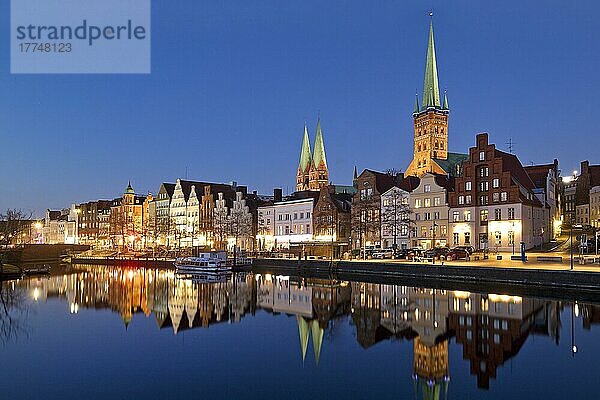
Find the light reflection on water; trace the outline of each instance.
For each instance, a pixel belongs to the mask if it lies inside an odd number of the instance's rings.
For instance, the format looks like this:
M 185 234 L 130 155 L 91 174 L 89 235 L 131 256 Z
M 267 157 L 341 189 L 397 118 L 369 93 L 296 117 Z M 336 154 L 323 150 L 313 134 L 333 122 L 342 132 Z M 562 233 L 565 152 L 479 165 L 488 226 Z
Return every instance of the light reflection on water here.
M 26 293 L 29 306 L 58 300 L 65 313 L 74 317 L 87 310 L 108 310 L 121 318 L 124 332 L 143 326 L 139 317 L 156 320 L 155 329 L 172 332 L 172 336 L 182 335 L 186 331 L 238 323 L 257 317 L 258 312 L 292 317 L 297 328 L 296 349 L 289 349 L 306 365 L 307 358 L 311 359 L 309 364 L 318 369 L 323 360 L 325 346 L 336 349 L 340 329 L 351 331 L 354 343 L 343 342 L 343 352 L 354 352 L 363 349 L 381 358 L 374 350 L 379 343 L 407 343 L 412 369 L 404 372 L 414 384 L 405 393 L 424 398 L 443 398 L 452 393 L 452 386 L 487 391 L 505 364 L 515 358 L 530 337 L 546 337 L 544 346 L 569 343 L 568 350 L 574 355 L 578 351 L 575 325 L 586 330 L 599 321 L 600 307 L 502 294 L 488 294 L 325 279 L 312 279 L 266 274 L 236 273 L 216 282 L 182 279 L 171 270 L 88 266 L 80 265 L 74 273 L 3 284 L 2 299 L 8 299 L 10 293 Z M 454 384 L 456 368 L 463 382 Z M 255 327 L 237 334 L 256 334 Z M 466 364 L 451 353 L 456 348 Z M 214 339 L 211 346 L 228 346 Z M 469 376 L 469 381 L 464 383 L 463 375 Z M 57 320 L 57 331 L 62 328 Z M 481 395 L 488 392 L 475 391 Z

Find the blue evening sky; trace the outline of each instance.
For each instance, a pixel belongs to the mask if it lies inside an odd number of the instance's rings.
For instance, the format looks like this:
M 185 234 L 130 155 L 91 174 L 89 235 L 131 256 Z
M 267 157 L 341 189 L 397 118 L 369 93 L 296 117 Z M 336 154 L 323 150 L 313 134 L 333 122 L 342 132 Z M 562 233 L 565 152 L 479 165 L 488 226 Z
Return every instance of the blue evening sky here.
M 0 209 L 15 207 L 36 211 L 120 195 L 130 179 L 137 192 L 156 192 L 161 182 L 187 176 L 191 179 L 228 182 L 234 180 L 262 193 L 271 193 L 275 185 L 293 191 L 304 121 L 308 122 L 312 143 L 317 116 L 320 112 L 331 179 L 338 184 L 351 184 L 353 168 L 406 168 L 412 157 L 412 113 L 415 89 L 422 93 L 430 1 L 348 1 L 206 0 L 152 1 L 152 73 L 148 75 L 11 75 L 9 69 L 9 0 L 1 0 L 0 9 L 0 109 Z M 590 0 L 566 2 L 561 0 L 482 2 L 467 0 L 435 1 L 434 22 L 440 86 L 447 89 L 450 108 L 450 151 L 467 152 L 478 132 L 489 131 L 491 140 L 504 150 L 509 137 L 515 141 L 515 151 L 523 163 L 547 163 L 558 157 L 564 174 L 577 168 L 583 158 L 597 164 L 600 134 L 593 118 L 600 93 L 597 23 L 600 2 Z

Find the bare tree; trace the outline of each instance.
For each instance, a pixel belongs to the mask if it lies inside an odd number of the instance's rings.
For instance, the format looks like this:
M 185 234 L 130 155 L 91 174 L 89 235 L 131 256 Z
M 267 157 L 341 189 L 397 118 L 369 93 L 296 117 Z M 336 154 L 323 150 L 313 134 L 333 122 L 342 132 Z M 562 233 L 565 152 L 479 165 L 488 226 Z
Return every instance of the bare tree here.
M 252 217 L 247 206 L 240 207 L 235 207 L 230 211 L 229 222 L 229 231 L 231 235 L 235 240 L 235 246 L 239 247 L 239 241 L 241 241 L 243 247 L 247 250 L 252 250 L 247 248 L 249 243 L 253 243 L 252 236 Z
M 10 245 L 23 244 L 29 240 L 23 241 L 23 233 L 27 236 L 30 232 L 32 221 L 32 214 L 16 209 L 9 209 L 4 213 L 0 213 L 0 248 L 6 247 Z
M 380 202 L 378 198 L 376 201 L 369 199 L 364 199 L 356 201 L 356 194 L 352 206 L 352 210 L 351 223 L 353 235 L 353 247 L 356 248 L 356 239 L 361 249 L 367 246 L 367 242 L 376 242 L 380 240 L 381 236 Z
M 408 194 L 400 189 L 395 187 L 387 194 L 382 195 L 381 225 L 383 231 L 387 231 L 393 237 L 393 248 L 397 250 L 398 237 L 402 235 L 408 235 L 411 224 L 414 224 L 410 217 L 412 212 L 408 200 Z

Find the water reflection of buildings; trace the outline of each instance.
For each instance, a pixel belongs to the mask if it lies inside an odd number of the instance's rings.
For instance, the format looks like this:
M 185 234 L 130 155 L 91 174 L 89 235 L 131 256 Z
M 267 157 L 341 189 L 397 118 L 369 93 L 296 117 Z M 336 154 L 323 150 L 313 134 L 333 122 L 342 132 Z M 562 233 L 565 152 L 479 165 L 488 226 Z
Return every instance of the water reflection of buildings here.
M 69 312 L 76 313 L 83 308 L 109 309 L 118 312 L 127 328 L 135 314 L 153 315 L 159 328 L 171 328 L 174 332 L 226 322 L 237 322 L 260 309 L 269 313 L 293 316 L 297 324 L 301 358 L 304 363 L 311 342 L 316 364 L 321 359 L 323 343 L 335 339 L 335 327 L 340 319 L 350 315 L 358 343 L 365 350 L 384 340 L 412 341 L 413 359 L 412 377 L 418 396 L 427 399 L 440 399 L 447 393 L 450 380 L 448 349 L 452 338 L 462 347 L 463 358 L 468 361 L 471 374 L 476 376 L 478 387 L 487 388 L 501 366 L 517 354 L 530 335 L 543 335 L 553 338 L 558 344 L 562 303 L 502 295 L 474 293 L 357 282 L 350 283 L 326 279 L 303 279 L 284 276 L 237 274 L 220 283 L 200 283 L 176 278 L 173 271 L 89 266 L 80 266 L 81 272 L 47 279 L 26 281 L 38 301 L 54 297 L 67 299 Z M 599 307 L 580 305 L 577 310 L 586 328 L 600 321 Z
M 479 388 L 488 388 L 490 378 L 495 378 L 498 367 L 517 354 L 530 334 L 538 334 L 551 336 L 558 340 L 559 316 L 557 303 L 511 296 L 490 294 L 486 295 L 463 292 L 452 292 L 452 305 L 449 317 L 449 326 L 456 336 L 456 342 L 463 346 L 463 358 L 470 360 L 470 372 L 477 376 L 477 383 Z
M 289 276 L 274 276 L 266 275 L 256 275 L 257 289 L 257 307 L 273 313 L 282 313 L 295 316 L 297 321 L 302 361 L 305 361 L 308 345 L 312 337 L 312 345 L 316 364 L 319 363 L 324 334 L 331 324 L 338 318 L 348 314 L 349 310 L 350 294 L 351 289 L 347 282 L 339 282 L 334 280 L 316 279 L 309 279 L 292 281 Z
M 171 327 L 175 334 L 179 331 L 196 327 L 207 327 L 212 324 L 228 321 L 237 322 L 248 312 L 253 312 L 255 301 L 252 297 L 252 284 L 248 285 L 247 280 L 253 280 L 251 275 L 241 274 L 221 283 L 201 283 L 176 278 L 172 271 L 149 269 L 133 269 L 79 265 L 80 272 L 61 276 L 53 276 L 47 279 L 27 281 L 39 300 L 53 297 L 66 298 L 71 313 L 76 313 L 82 308 L 110 309 L 120 314 L 125 327 L 128 327 L 134 314 L 141 313 L 148 317 L 153 313 L 159 328 Z

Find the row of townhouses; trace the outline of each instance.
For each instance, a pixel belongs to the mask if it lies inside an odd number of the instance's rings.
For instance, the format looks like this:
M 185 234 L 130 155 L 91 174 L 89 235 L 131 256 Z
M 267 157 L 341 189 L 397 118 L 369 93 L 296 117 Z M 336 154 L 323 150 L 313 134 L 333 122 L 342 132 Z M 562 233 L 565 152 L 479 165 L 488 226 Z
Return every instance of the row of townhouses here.
M 317 121 L 314 142 L 312 148 L 308 127 L 304 126 L 296 178 L 296 192 L 284 195 L 278 187 L 270 195 L 260 195 L 234 183 L 226 184 L 178 179 L 173 183 L 162 183 L 156 195 L 137 195 L 129 184 L 122 196 L 112 200 L 101 200 L 75 205 L 63 211 L 48 210 L 43 226 L 43 242 L 88 244 L 98 248 L 180 248 L 241 249 L 266 252 L 277 251 L 295 254 L 341 256 L 358 249 L 471 246 L 477 249 L 512 251 L 542 246 L 560 234 L 561 227 L 576 224 L 600 226 L 600 166 L 592 166 L 586 161 L 582 162 L 580 172 L 562 178 L 557 159 L 545 164 L 524 166 L 512 152 L 501 151 L 491 142 L 487 133 L 478 134 L 469 152 L 451 152 L 449 146 L 449 123 L 450 110 L 447 93 L 440 92 L 432 23 L 429 28 L 424 85 L 421 99 L 416 95 L 413 113 L 413 158 L 404 172 L 364 170 L 359 175 L 355 166 L 352 185 L 333 184 L 330 180 L 321 121 Z

